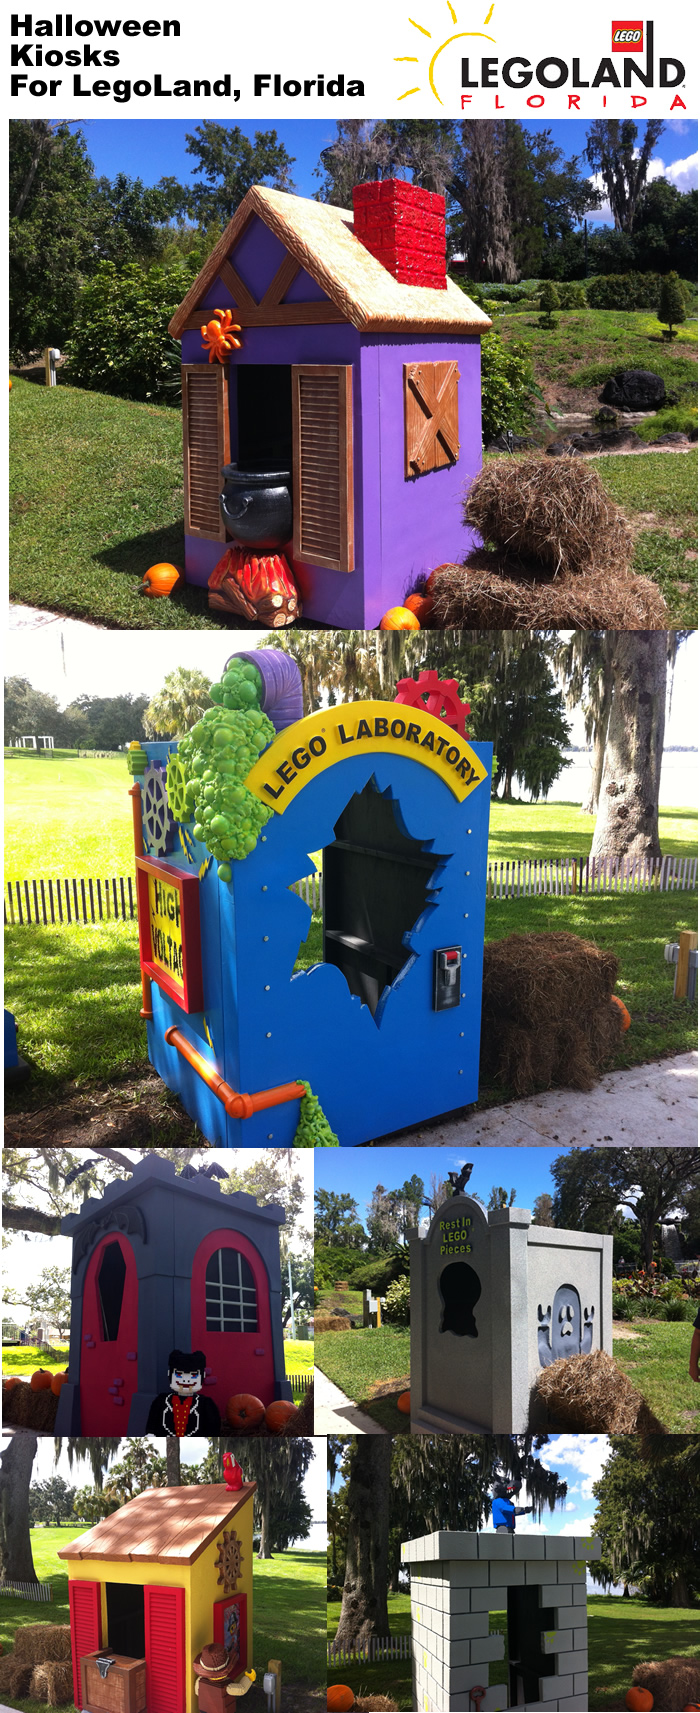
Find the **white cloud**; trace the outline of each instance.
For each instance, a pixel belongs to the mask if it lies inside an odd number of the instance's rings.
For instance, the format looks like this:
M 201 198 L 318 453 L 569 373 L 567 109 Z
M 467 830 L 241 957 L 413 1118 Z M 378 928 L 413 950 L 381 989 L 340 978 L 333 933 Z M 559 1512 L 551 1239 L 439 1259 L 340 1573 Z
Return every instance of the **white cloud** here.
M 566 1511 L 569 1512 L 575 1511 L 577 1508 L 573 1501 L 567 1501 L 565 1508 Z
M 653 158 L 649 164 L 647 175 L 648 182 L 663 177 L 675 185 L 680 191 L 686 192 L 698 186 L 698 150 L 688 156 L 666 164 L 658 157 Z M 607 224 L 614 224 L 612 211 L 609 202 L 605 199 L 600 207 L 590 212 L 588 216 L 589 221 Z M 604 192 L 605 187 L 602 175 L 598 173 L 590 175 L 590 181 L 598 191 Z M 635 158 L 638 158 L 639 151 L 635 151 Z
M 580 1518 L 573 1522 L 565 1524 L 558 1533 L 563 1536 L 576 1536 L 580 1537 L 591 1536 L 594 1532 L 594 1516 L 588 1516 L 590 1517 Z
M 593 1485 L 599 1478 L 609 1454 L 609 1443 L 606 1435 L 562 1435 L 553 1436 L 549 1445 L 542 1448 L 540 1458 L 545 1467 L 558 1470 L 565 1480 L 567 1464 L 581 1473 L 580 1491 L 584 1499 L 591 1499 Z M 569 1532 L 583 1532 L 578 1524 L 576 1529 Z

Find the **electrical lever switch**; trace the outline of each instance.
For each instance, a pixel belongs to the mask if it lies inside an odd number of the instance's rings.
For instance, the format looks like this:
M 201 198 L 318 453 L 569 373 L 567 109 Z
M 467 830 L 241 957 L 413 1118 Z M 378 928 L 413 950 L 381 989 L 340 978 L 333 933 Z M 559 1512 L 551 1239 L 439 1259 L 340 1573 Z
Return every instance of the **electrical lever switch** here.
M 454 1008 L 460 1004 L 461 996 L 461 976 L 462 954 L 460 947 L 451 947 L 434 950 L 433 1009 L 437 1011 Z

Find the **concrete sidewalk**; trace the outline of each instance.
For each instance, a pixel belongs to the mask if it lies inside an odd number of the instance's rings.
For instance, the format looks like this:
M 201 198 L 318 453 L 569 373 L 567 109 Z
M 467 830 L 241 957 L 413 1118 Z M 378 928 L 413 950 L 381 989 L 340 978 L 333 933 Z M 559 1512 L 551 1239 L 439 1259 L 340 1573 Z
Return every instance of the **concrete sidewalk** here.
M 421 1127 L 394 1139 L 382 1139 L 374 1145 L 404 1147 L 418 1144 L 437 1147 L 518 1146 L 698 1146 L 697 1052 L 606 1074 L 592 1091 L 552 1090 L 467 1116 Z
M 385 1434 L 386 1430 L 359 1409 L 317 1366 L 314 1375 L 314 1434 L 350 1435 L 354 1433 L 369 1434 Z

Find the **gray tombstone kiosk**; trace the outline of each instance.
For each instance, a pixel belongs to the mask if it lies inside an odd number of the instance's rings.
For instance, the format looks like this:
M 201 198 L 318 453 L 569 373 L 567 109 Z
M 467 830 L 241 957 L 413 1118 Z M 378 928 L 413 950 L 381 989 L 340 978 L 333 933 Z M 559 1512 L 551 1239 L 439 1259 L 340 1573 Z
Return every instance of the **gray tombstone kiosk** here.
M 410 1236 L 411 1381 L 411 1432 L 520 1432 L 547 1425 L 542 1413 L 532 1410 L 531 1390 L 541 1369 L 559 1358 L 601 1349 L 612 1355 L 612 1236 L 533 1225 L 531 1212 L 511 1207 L 487 1213 L 475 1199 L 461 1192 L 445 1201 L 436 1212 L 425 1237 Z
M 413 1706 L 417 1713 L 471 1713 L 478 1705 L 484 1713 L 504 1713 L 507 1708 L 586 1711 L 588 1704 L 586 1562 L 601 1557 L 600 1540 L 590 1537 L 445 1531 L 402 1544 L 402 1561 L 410 1571 L 413 1680 Z M 508 1661 L 508 1683 L 488 1687 L 489 1661 Z M 489 1614 L 506 1611 L 507 1639 L 500 1633 L 490 1634 Z

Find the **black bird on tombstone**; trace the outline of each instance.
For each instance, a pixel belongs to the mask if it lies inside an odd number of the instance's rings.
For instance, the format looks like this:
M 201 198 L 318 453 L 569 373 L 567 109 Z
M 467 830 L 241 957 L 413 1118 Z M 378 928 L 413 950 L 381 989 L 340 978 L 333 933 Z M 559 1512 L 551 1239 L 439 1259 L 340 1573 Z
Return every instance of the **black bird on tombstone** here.
M 448 1180 L 451 1186 L 451 1192 L 453 1196 L 460 1194 L 464 1189 L 471 1175 L 473 1168 L 473 1163 L 469 1162 L 465 1162 L 459 1174 L 452 1172 L 448 1173 Z

